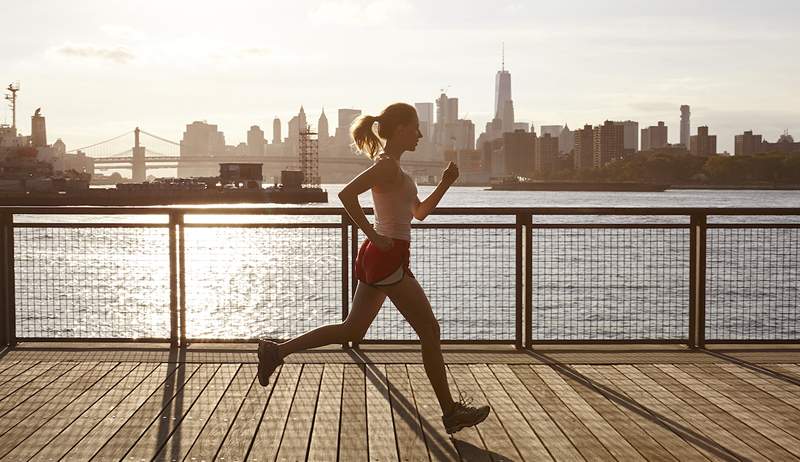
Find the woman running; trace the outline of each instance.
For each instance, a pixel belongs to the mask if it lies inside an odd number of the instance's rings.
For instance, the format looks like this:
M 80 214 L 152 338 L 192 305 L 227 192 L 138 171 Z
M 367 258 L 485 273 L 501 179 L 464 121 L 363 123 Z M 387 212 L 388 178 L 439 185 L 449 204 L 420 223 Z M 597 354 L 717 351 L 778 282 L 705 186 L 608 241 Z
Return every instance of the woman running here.
M 409 268 L 409 253 L 412 217 L 421 221 L 430 214 L 459 175 L 457 167 L 452 161 L 444 171 L 440 183 L 427 199 L 419 201 L 414 180 L 401 169 L 399 162 L 405 151 L 414 151 L 421 136 L 418 118 L 414 107 L 403 103 L 389 105 L 379 116 L 362 116 L 351 125 L 351 134 L 357 148 L 376 162 L 361 173 L 341 190 L 339 197 L 347 213 L 367 238 L 360 247 L 355 264 L 357 283 L 350 313 L 343 323 L 320 327 L 280 344 L 260 339 L 258 349 L 258 379 L 262 386 L 267 385 L 270 376 L 288 354 L 320 346 L 361 340 L 388 296 L 420 338 L 424 367 L 442 410 L 442 420 L 447 433 L 453 433 L 483 421 L 490 412 L 489 406 L 472 407 L 469 400 L 453 400 L 449 388 L 440 343 L 440 329 L 428 299 Z M 369 223 L 358 201 L 358 195 L 368 190 L 372 191 L 375 215 L 375 228 Z M 377 121 L 378 135 L 372 130 Z

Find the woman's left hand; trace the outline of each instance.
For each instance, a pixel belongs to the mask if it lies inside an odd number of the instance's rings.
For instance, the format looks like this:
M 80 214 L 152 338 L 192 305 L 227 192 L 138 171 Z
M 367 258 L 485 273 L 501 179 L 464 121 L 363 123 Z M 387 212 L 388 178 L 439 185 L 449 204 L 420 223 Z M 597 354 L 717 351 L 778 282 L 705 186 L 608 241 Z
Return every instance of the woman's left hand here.
M 448 185 L 452 185 L 457 179 L 459 176 L 459 172 L 458 167 L 455 163 L 451 161 L 443 172 L 442 177 L 442 182 Z

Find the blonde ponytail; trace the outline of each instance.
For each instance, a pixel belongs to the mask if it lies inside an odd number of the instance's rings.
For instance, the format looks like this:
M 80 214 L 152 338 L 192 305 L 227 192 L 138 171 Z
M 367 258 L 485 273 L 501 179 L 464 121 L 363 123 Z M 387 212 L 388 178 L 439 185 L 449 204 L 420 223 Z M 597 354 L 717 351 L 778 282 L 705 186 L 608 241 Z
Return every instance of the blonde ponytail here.
M 379 122 L 379 118 L 374 116 L 365 115 L 357 118 L 351 126 L 351 135 L 358 150 L 365 154 L 371 159 L 381 152 L 384 146 L 382 140 L 378 137 L 373 128 L 375 122 Z
M 367 115 L 362 116 L 356 119 L 351 125 L 351 133 L 354 143 L 358 150 L 367 155 L 370 159 L 374 159 L 383 149 L 385 145 L 383 140 L 387 140 L 394 132 L 397 126 L 412 123 L 416 123 L 417 117 L 416 111 L 414 107 L 405 103 L 394 103 L 386 108 L 378 117 Z M 377 135 L 373 127 L 376 121 L 378 124 L 378 130 Z

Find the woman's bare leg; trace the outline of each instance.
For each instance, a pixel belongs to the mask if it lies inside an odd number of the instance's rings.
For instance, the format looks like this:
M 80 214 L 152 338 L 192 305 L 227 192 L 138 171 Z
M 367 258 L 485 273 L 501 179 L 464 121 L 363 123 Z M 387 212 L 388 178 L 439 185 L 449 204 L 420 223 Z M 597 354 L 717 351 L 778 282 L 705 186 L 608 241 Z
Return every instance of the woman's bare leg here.
M 449 388 L 441 349 L 439 324 L 434 315 L 428 298 L 416 279 L 406 275 L 401 281 L 393 285 L 381 287 L 386 293 L 420 338 L 424 367 L 439 402 L 443 415 L 448 414 L 454 404 Z
M 278 351 L 281 358 L 297 351 L 332 344 L 343 343 L 349 340 L 360 340 L 364 335 L 379 311 L 386 297 L 385 293 L 371 286 L 359 282 L 354 295 L 351 310 L 343 323 L 327 325 L 314 329 L 278 345 Z

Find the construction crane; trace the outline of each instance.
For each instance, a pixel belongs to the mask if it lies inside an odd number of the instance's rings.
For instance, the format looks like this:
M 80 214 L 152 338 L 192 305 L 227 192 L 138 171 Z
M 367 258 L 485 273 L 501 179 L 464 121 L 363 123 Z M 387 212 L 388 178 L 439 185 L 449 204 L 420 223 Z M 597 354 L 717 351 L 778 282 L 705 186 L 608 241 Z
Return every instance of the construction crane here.
M 16 93 L 20 90 L 20 85 L 18 81 L 8 85 L 7 90 L 11 93 L 4 96 L 6 100 L 10 101 L 9 105 L 12 110 L 12 128 L 16 130 Z

